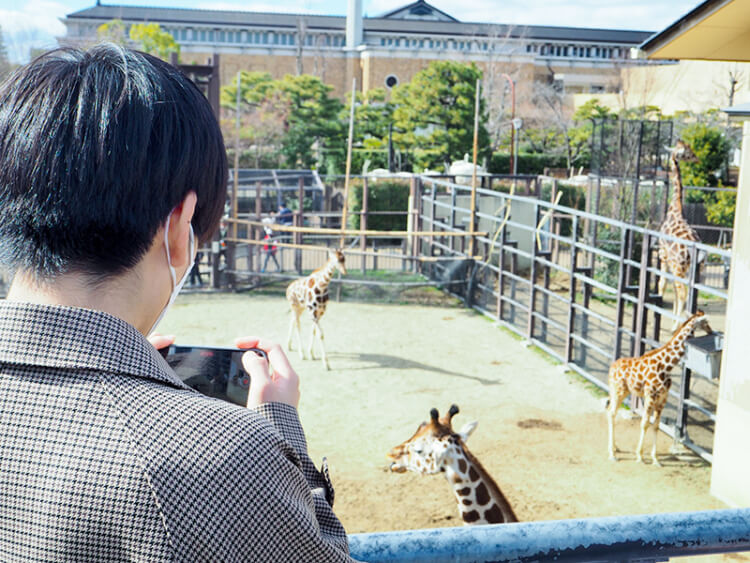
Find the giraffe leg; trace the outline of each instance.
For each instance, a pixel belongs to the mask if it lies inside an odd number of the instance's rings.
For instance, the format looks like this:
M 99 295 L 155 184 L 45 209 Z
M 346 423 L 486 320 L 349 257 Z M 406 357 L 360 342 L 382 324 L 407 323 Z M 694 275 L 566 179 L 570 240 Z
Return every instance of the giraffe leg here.
M 617 411 L 621 403 L 624 398 L 624 394 L 621 395 L 616 385 L 610 384 L 610 393 L 609 404 L 607 409 L 608 429 L 608 447 L 609 459 L 613 461 L 618 461 L 615 454 L 617 450 L 615 443 L 615 436 L 614 427 Z
M 683 284 L 675 283 L 675 295 L 673 311 L 676 316 L 672 330 L 676 330 L 681 323 L 682 316 L 685 310 L 687 294 L 687 287 Z
M 665 296 L 664 295 L 665 289 L 667 281 L 665 277 L 660 275 L 659 279 L 658 286 L 658 295 L 661 297 Z
M 290 322 L 289 326 L 287 344 L 287 349 L 292 352 L 292 341 L 294 329 L 296 323 L 295 314 L 293 310 L 290 318 Z
M 313 317 L 309 342 L 308 351 L 311 360 L 315 360 L 314 351 L 314 342 L 316 334 L 316 329 L 319 329 L 318 325 L 317 320 Z
M 322 360 L 327 370 L 330 370 L 330 366 L 327 357 L 325 349 L 324 340 L 324 335 L 322 329 L 316 320 L 315 325 L 317 330 L 321 352 Z
M 661 465 L 658 461 L 656 454 L 657 448 L 657 439 L 659 431 L 660 420 L 663 408 L 666 402 L 669 386 L 663 391 L 662 396 L 658 398 L 654 412 L 653 445 L 651 455 L 653 464 L 660 467 Z
M 653 401 L 651 398 L 647 398 L 644 407 L 644 411 L 641 422 L 641 428 L 639 440 L 636 452 L 636 461 L 642 464 L 643 460 L 642 456 L 645 436 L 650 424 L 650 418 L 653 411 Z

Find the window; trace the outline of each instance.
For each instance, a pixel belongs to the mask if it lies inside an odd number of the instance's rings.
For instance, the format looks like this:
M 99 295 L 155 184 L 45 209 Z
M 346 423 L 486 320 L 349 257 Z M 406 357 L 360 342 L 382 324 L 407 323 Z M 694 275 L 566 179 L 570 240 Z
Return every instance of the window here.
M 386 87 L 390 89 L 398 85 L 399 83 L 398 77 L 392 74 L 391 74 L 386 77 L 385 82 Z

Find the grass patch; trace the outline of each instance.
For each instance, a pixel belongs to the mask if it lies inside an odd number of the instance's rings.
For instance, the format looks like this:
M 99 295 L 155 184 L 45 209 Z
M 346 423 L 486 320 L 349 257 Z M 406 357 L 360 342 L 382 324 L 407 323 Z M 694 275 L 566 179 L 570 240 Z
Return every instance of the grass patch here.
M 565 372 L 570 382 L 574 382 L 580 384 L 596 398 L 604 398 L 609 396 L 607 392 L 573 370 L 569 370 Z

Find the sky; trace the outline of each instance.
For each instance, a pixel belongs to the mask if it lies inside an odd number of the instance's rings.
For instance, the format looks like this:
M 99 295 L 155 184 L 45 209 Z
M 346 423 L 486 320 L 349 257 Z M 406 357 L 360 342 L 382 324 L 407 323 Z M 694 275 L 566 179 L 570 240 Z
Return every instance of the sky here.
M 702 0 L 461 0 L 427 0 L 431 4 L 461 21 L 514 24 L 519 25 L 544 25 L 653 31 L 660 31 L 700 4 Z M 0 24 L 10 59 L 14 62 L 27 61 L 30 47 L 56 47 L 55 37 L 64 34 L 65 29 L 60 20 L 65 15 L 94 5 L 94 0 L 5 0 L 0 0 Z M 339 15 L 346 15 L 347 0 L 262 0 L 258 1 L 220 0 L 104 0 L 103 4 L 160 6 L 167 7 Z M 368 16 L 375 16 L 407 4 L 414 0 L 363 0 L 364 13 Z

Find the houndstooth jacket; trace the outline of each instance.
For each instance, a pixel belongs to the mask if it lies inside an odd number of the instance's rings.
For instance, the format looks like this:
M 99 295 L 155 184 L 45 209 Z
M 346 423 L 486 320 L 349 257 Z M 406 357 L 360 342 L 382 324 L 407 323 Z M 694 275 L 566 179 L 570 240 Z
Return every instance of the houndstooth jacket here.
M 134 328 L 118 318 L 92 310 L 0 301 L 0 562 L 58 561 L 313 562 L 350 561 L 346 533 L 332 510 L 333 491 L 325 468 L 319 473 L 308 456 L 304 435 L 294 408 L 279 403 L 261 404 L 255 411 L 203 396 L 182 383 L 143 336 Z

